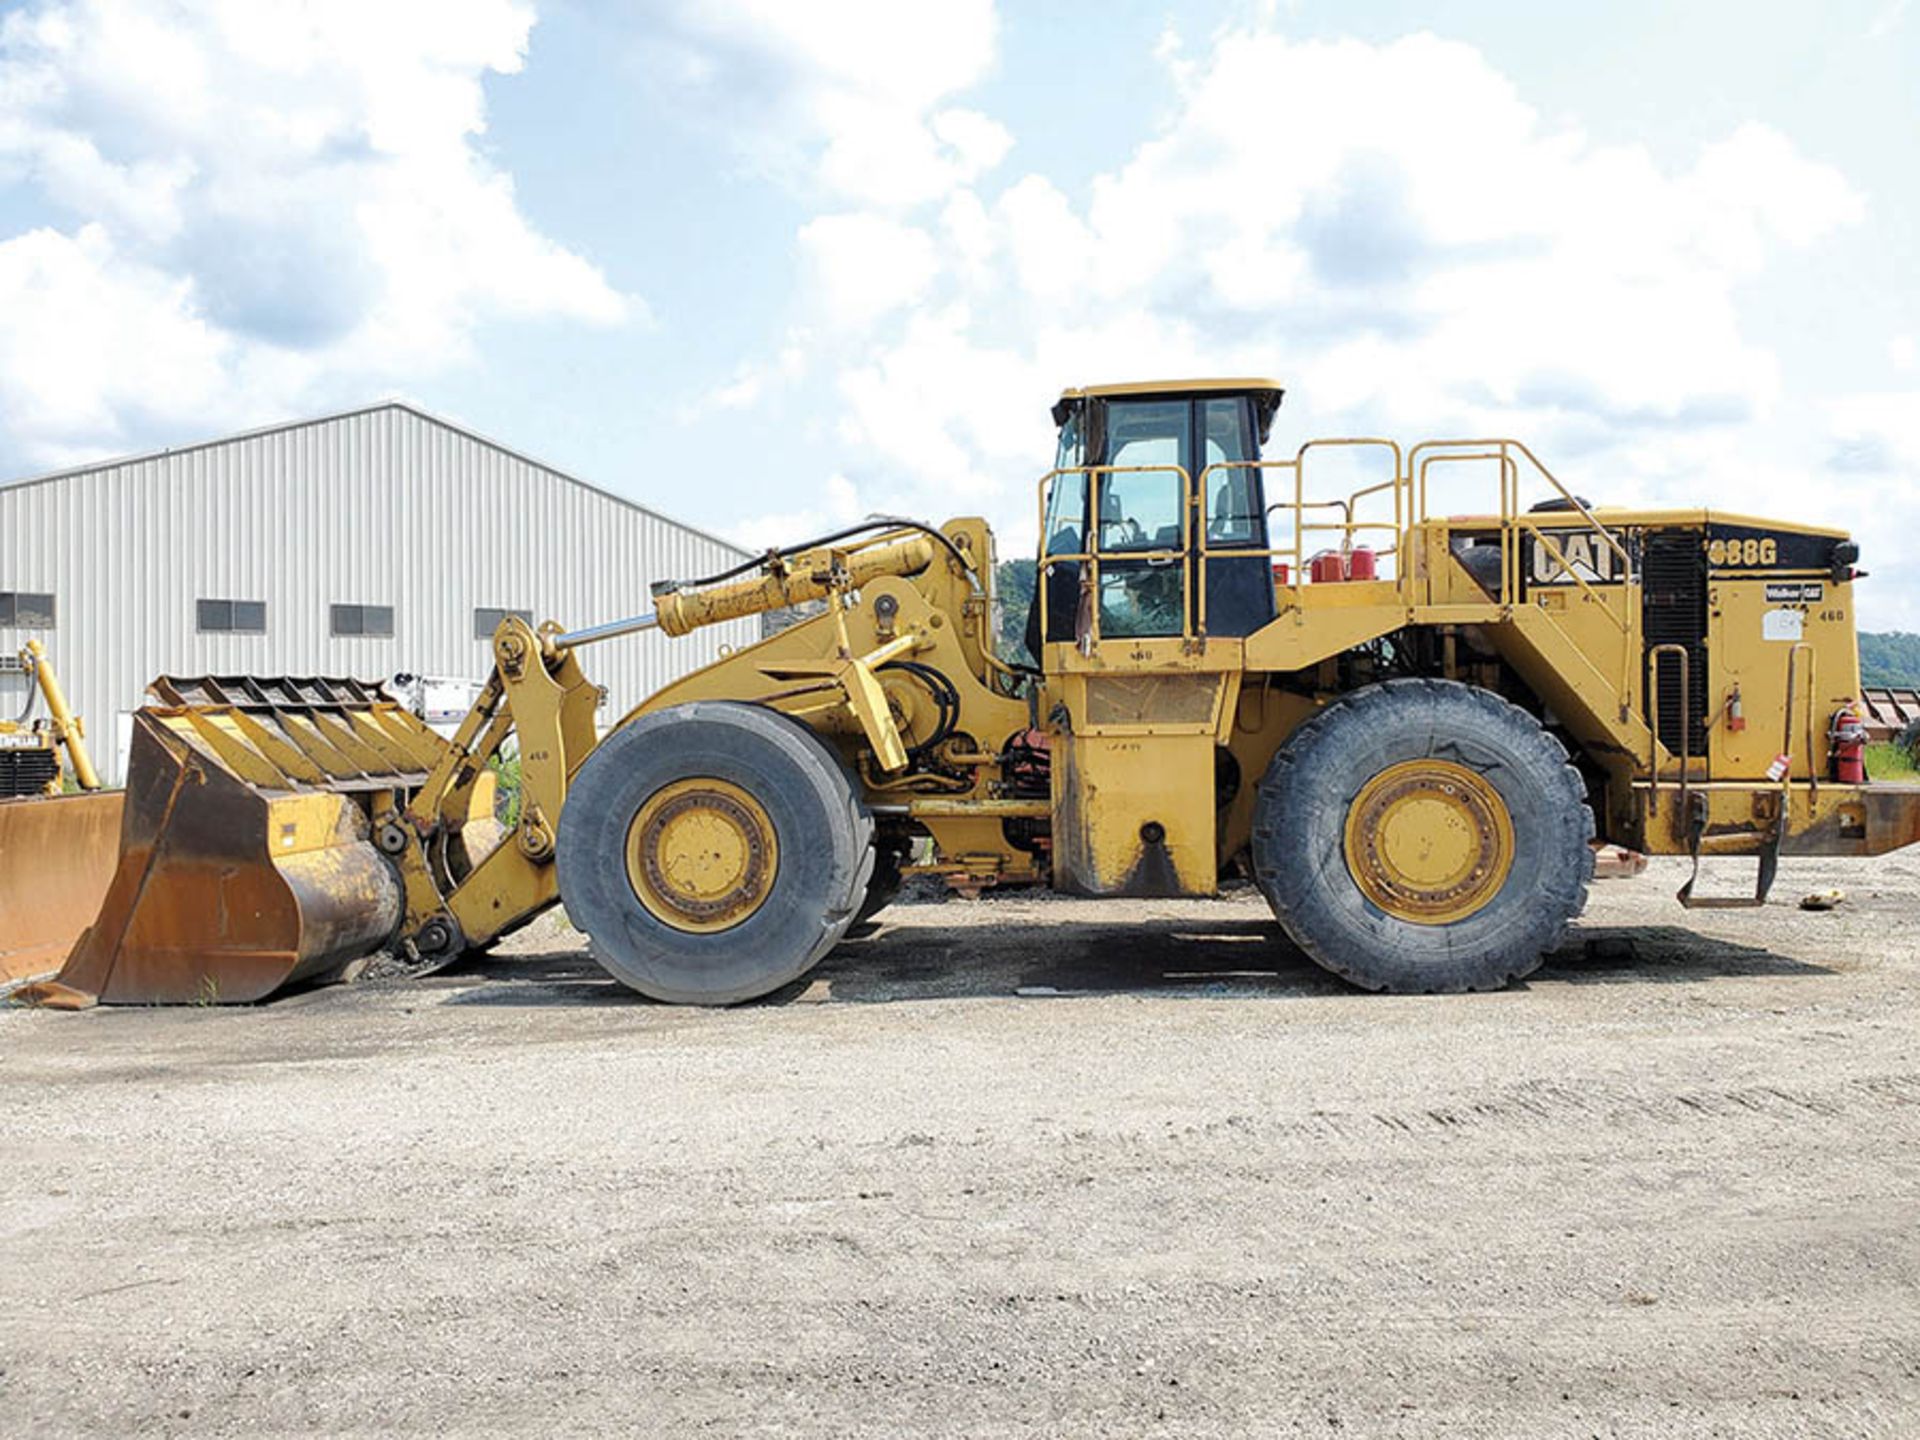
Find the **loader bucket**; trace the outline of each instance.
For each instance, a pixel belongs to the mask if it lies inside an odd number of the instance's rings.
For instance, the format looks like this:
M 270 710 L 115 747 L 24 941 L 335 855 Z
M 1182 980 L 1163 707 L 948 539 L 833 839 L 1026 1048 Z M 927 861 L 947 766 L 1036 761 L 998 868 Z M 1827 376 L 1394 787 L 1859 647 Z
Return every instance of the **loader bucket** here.
M 123 797 L 118 791 L 0 801 L 0 989 L 49 976 L 58 971 L 79 937 L 98 912 L 116 867 Z
M 394 867 L 370 844 L 370 811 L 405 801 L 445 742 L 386 698 L 339 681 L 161 680 L 152 689 L 166 703 L 136 711 L 116 869 L 98 912 L 54 981 L 22 991 L 25 1000 L 61 1008 L 108 1004 L 243 1003 L 262 999 L 291 984 L 336 976 L 389 943 L 403 918 L 402 886 Z

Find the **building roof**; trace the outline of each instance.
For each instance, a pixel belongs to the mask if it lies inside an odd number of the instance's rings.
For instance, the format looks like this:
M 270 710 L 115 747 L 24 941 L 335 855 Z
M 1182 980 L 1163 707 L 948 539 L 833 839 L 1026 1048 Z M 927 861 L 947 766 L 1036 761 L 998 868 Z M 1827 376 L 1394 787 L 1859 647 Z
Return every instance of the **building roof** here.
M 386 411 L 400 412 L 460 435 L 469 440 L 634 511 L 699 536 L 745 557 L 753 553 L 735 542 L 594 485 L 516 449 L 404 401 L 391 399 L 308 418 L 277 423 L 203 441 L 101 460 L 8 481 L 0 479 L 0 491 L 52 483 L 107 470 L 327 424 Z

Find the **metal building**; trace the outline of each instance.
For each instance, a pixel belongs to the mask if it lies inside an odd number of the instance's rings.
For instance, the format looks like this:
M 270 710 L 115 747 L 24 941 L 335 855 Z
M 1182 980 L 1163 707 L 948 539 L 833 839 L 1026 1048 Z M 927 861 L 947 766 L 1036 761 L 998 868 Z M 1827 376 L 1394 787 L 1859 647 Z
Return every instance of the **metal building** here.
M 487 639 L 504 609 L 578 626 L 646 611 L 651 581 L 702 576 L 737 563 L 748 552 L 402 403 L 390 403 L 0 485 L 0 658 L 37 636 L 53 657 L 110 784 L 121 779 L 131 714 L 156 674 L 287 674 L 387 679 L 400 672 L 480 681 L 489 670 Z M 604 724 L 663 684 L 759 634 L 756 621 L 741 621 L 675 640 L 652 632 L 609 642 L 587 653 L 587 672 L 609 692 Z M 0 712 L 18 712 L 26 683 L 18 672 L 0 674 Z

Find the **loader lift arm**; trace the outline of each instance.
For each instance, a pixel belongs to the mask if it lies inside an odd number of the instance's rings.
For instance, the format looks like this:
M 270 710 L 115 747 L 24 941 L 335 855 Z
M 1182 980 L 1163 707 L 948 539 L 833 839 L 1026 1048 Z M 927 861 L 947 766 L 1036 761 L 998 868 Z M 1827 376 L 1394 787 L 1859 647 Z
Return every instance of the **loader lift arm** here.
M 536 630 L 514 615 L 504 619 L 492 639 L 494 670 L 423 785 L 402 804 L 374 817 L 376 844 L 399 864 L 407 899 L 400 933 L 427 959 L 447 959 L 491 943 L 537 916 L 560 898 L 554 863 L 557 828 L 574 775 L 598 743 L 594 719 L 600 696 L 576 657 L 583 646 L 653 629 L 682 636 L 699 627 L 810 601 L 825 600 L 835 620 L 835 654 L 763 669 L 771 678 L 801 682 L 772 700 L 796 713 L 844 705 L 858 721 L 883 769 L 896 772 L 906 764 L 904 746 L 874 671 L 919 645 L 919 636 L 907 633 L 865 655 L 853 655 L 842 610 L 851 591 L 882 576 L 915 574 L 934 561 L 934 541 L 890 525 L 863 547 L 849 550 L 828 546 L 769 554 L 754 575 L 732 574 L 699 586 L 661 588 L 654 612 L 571 632 L 549 622 Z M 474 789 L 511 736 L 519 743 L 521 809 L 511 837 L 503 840 L 473 806 Z
M 652 613 L 575 632 L 507 617 L 491 637 L 492 671 L 450 741 L 442 738 L 381 690 L 348 680 L 223 677 L 155 681 L 154 703 L 137 712 L 118 866 L 94 923 L 77 940 L 57 980 L 32 989 L 27 998 L 55 1005 L 253 1001 L 297 980 L 343 975 L 377 950 L 410 947 L 427 961 L 447 961 L 524 925 L 561 898 L 555 861 L 561 817 L 582 766 L 601 744 L 594 721 L 601 697 L 576 654 L 585 645 L 652 628 L 680 636 L 703 626 L 804 602 L 825 601 L 832 613 L 817 654 L 787 661 L 767 703 L 795 714 L 840 710 L 861 730 L 882 766 L 904 764 L 904 746 L 874 671 L 922 643 L 910 629 L 870 654 L 853 654 L 842 607 L 859 585 L 925 571 L 943 551 L 961 568 L 967 558 L 948 538 L 891 522 L 853 543 L 771 553 L 756 568 L 699 585 L 662 587 Z M 522 776 L 519 813 L 509 833 L 496 820 L 494 763 L 513 742 Z

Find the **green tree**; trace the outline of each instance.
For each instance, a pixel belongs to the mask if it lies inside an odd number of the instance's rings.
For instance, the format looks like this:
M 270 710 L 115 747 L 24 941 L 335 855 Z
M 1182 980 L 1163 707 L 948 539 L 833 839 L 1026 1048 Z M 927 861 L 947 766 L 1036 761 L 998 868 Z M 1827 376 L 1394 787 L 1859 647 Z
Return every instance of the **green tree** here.
M 1906 632 L 1864 633 L 1858 635 L 1862 684 L 1881 686 L 1920 686 L 1920 634 Z
M 995 582 L 998 611 L 997 621 L 998 651 L 1001 659 L 1013 663 L 1029 664 L 1033 661 L 1026 648 L 1025 637 L 1027 617 L 1034 591 L 1036 563 L 1033 559 L 1016 559 L 1000 562 L 996 568 Z

